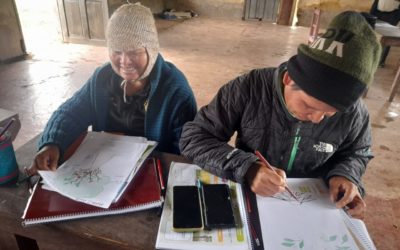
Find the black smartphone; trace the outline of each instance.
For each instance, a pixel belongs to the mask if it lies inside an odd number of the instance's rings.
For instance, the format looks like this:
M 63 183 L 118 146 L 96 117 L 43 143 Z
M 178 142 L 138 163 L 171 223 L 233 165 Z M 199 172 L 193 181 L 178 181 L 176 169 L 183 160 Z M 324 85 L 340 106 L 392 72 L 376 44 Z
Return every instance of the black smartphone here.
M 203 184 L 201 190 L 202 190 L 203 206 L 205 225 L 206 229 L 221 228 L 228 228 L 236 226 L 233 211 L 229 186 L 225 184 Z
M 195 231 L 199 231 L 203 229 L 203 217 L 201 207 L 201 202 L 200 197 L 199 190 L 197 186 L 173 186 L 173 202 L 172 206 L 173 212 L 173 230 L 179 232 Z

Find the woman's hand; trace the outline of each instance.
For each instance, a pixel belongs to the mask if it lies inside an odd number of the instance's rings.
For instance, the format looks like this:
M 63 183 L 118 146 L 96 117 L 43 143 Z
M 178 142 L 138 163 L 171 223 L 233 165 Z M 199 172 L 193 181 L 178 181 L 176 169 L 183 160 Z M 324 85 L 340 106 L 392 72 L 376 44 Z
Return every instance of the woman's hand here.
M 51 144 L 43 147 L 36 155 L 33 162 L 30 167 L 26 170 L 28 175 L 36 175 L 38 170 L 48 170 L 55 171 L 57 168 L 58 163 L 60 155 L 60 151 L 58 146 L 53 144 Z

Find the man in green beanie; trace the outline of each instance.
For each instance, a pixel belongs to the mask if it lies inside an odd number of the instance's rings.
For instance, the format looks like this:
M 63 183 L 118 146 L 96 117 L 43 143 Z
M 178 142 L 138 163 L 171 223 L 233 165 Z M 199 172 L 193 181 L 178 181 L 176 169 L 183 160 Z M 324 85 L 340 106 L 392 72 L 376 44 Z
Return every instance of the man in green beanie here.
M 329 187 L 331 198 L 339 208 L 347 206 L 349 214 L 362 219 L 366 206 L 363 200 L 364 190 L 361 180 L 369 160 L 373 157 L 370 151 L 371 141 L 371 134 L 368 111 L 360 98 L 371 82 L 379 61 L 381 49 L 374 32 L 361 14 L 354 12 L 343 12 L 334 18 L 326 32 L 310 46 L 300 44 L 297 54 L 276 68 L 256 69 L 231 81 L 222 87 L 210 104 L 203 107 L 198 113 L 194 121 L 185 124 L 180 141 L 181 152 L 195 163 L 216 175 L 242 183 L 247 181 L 253 191 L 259 195 L 268 196 L 285 190 L 285 177 L 322 177 Z M 257 149 L 269 162 L 274 170 L 269 169 L 254 153 Z M 228 142 L 237 131 L 235 147 L 230 146 Z

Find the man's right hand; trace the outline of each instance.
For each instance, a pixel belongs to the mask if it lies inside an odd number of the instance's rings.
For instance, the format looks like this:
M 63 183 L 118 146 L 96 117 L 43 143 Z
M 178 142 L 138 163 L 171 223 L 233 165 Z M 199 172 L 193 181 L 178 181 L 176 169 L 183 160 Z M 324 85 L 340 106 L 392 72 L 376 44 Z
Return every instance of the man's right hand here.
M 271 196 L 277 193 L 282 192 L 285 190 L 286 179 L 286 175 L 284 171 L 278 168 L 272 167 L 276 170 L 274 171 L 267 167 L 264 163 L 257 161 L 252 164 L 246 173 L 246 177 L 252 191 L 257 194 L 263 196 Z
M 30 167 L 26 170 L 28 175 L 36 175 L 38 170 L 48 170 L 55 171 L 57 168 L 58 162 L 60 155 L 60 151 L 58 146 L 53 144 L 54 145 L 47 145 L 40 150 L 36 155 L 33 162 Z

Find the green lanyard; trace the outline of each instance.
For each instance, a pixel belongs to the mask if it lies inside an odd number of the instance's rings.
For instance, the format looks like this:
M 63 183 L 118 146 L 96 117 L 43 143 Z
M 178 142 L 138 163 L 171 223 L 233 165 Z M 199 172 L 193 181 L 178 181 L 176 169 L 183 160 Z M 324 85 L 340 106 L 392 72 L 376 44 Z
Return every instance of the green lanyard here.
M 299 142 L 300 144 L 301 136 L 298 135 L 300 130 L 300 126 L 299 126 L 296 131 L 296 134 L 294 140 L 293 147 L 291 152 L 289 161 L 287 169 L 287 173 L 288 175 L 291 171 L 293 166 L 293 163 L 297 153 Z

